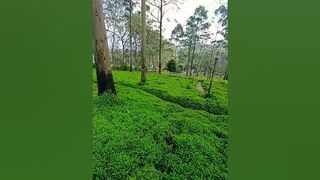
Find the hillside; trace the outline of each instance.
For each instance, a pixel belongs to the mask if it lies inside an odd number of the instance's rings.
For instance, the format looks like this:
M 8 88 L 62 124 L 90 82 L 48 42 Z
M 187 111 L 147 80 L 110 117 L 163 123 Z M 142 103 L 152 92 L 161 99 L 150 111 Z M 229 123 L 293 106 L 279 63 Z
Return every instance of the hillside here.
M 166 74 L 148 74 L 148 83 L 144 85 L 139 85 L 139 72 L 113 71 L 118 96 L 107 94 L 98 97 L 97 93 L 94 72 L 93 77 L 93 115 L 94 137 L 93 157 L 94 179 L 100 179 L 113 178 L 111 179 L 137 178 L 141 177 L 149 179 L 168 178 L 181 179 L 194 178 L 219 179 L 226 179 L 228 166 L 227 161 L 227 82 L 216 79 L 212 98 L 204 98 L 204 94 L 196 88 L 199 82 L 205 86 L 206 80 L 197 81 L 182 77 L 176 77 Z

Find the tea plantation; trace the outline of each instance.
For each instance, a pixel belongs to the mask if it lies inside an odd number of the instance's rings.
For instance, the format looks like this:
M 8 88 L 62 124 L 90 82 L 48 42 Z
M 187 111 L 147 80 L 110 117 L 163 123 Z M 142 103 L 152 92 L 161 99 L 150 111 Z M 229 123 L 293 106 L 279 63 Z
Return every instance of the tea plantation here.
M 142 85 L 138 84 L 140 77 L 140 72 L 113 71 L 114 78 L 117 91 L 117 96 L 106 94 L 102 96 L 97 96 L 97 89 L 95 73 L 93 74 L 93 163 L 94 179 L 226 179 L 228 170 L 227 157 L 228 135 L 227 131 L 228 115 L 227 81 L 215 79 L 212 94 L 209 99 L 195 87 L 200 82 L 204 89 L 208 88 L 209 81 L 205 79 L 197 80 L 166 74 L 158 74 L 148 73 L 147 84 Z

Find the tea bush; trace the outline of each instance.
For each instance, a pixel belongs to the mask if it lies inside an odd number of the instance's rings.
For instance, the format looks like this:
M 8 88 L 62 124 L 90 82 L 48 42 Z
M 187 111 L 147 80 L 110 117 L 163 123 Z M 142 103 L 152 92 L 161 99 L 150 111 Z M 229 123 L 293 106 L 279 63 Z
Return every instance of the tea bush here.
M 151 93 L 118 84 L 116 86 L 118 94 L 117 96 L 106 94 L 102 96 L 96 96 L 96 84 L 93 85 L 94 96 L 93 101 L 93 161 L 94 179 L 226 179 L 228 167 L 227 162 L 227 116 L 223 115 L 214 115 L 204 111 L 187 108 L 165 101 L 152 94 L 154 93 L 165 94 L 166 90 L 155 90 Z
M 122 85 L 130 87 L 139 89 L 152 94 L 164 100 L 181 105 L 181 106 L 194 109 L 203 110 L 217 115 L 228 114 L 227 88 L 225 83 L 215 83 L 213 90 L 213 94 L 211 98 L 204 98 L 206 95 L 200 92 L 196 88 L 198 81 L 183 77 L 173 76 L 166 74 L 162 74 L 148 73 L 147 78 L 147 84 L 141 85 L 138 83 L 140 79 L 140 72 L 135 72 L 113 71 L 114 77 L 116 84 Z M 201 80 L 205 90 L 206 90 L 209 85 L 208 81 Z

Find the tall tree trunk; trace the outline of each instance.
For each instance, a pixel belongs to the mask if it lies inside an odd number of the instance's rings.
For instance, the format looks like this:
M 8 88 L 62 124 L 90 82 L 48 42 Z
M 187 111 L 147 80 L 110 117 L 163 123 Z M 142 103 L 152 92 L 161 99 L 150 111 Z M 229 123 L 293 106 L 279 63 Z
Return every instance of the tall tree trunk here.
M 160 0 L 160 25 L 159 29 L 160 27 L 160 31 L 159 46 L 159 74 L 161 74 L 162 62 L 162 29 L 163 17 L 162 12 L 163 14 L 163 0 Z
M 114 58 L 114 54 L 115 44 L 116 38 L 115 33 L 113 33 L 112 38 L 111 50 L 111 54 L 112 60 Z M 115 23 L 113 23 L 113 29 L 115 32 Z
M 193 67 L 193 63 L 195 52 L 196 43 L 194 42 L 192 53 L 190 67 L 190 71 L 189 74 L 191 78 L 192 73 L 191 72 Z
M 138 63 L 137 58 L 137 52 L 138 46 L 137 48 L 138 44 L 137 46 L 137 40 L 135 40 L 135 47 L 134 45 L 135 49 L 134 51 L 135 61 L 135 67 Z
M 108 91 L 113 92 L 111 93 L 116 94 L 116 90 L 114 85 L 110 62 L 111 58 L 106 34 L 106 26 L 105 28 L 103 9 L 101 0 L 93 0 L 93 30 L 94 50 L 94 54 L 96 67 L 96 71 L 98 84 L 98 94 L 100 95 Z
M 112 42 L 111 53 L 115 52 L 114 51 L 116 38 L 115 35 L 115 33 L 113 33 L 112 38 Z M 116 23 L 114 20 L 113 27 L 113 31 L 115 31 L 115 25 L 116 27 L 115 23 Z
M 146 0 L 141 0 L 141 6 L 142 18 L 141 35 L 142 44 L 141 45 L 141 52 L 142 50 L 141 56 L 142 54 L 141 61 L 141 83 L 145 83 L 146 81 Z
M 122 43 L 122 58 L 123 64 L 127 64 L 125 61 L 125 46 L 123 40 Z
M 190 42 L 188 49 L 188 53 L 187 66 L 188 69 L 186 71 L 186 76 L 188 76 L 189 71 L 190 67 L 189 67 L 191 55 L 191 46 L 192 46 Z
M 209 68 L 207 70 L 207 81 L 211 76 L 211 71 L 210 66 L 212 63 L 214 51 L 214 45 L 211 51 L 210 59 L 209 64 Z
M 228 65 L 227 65 L 224 75 L 224 80 L 228 80 Z
M 211 88 L 212 90 L 213 77 L 215 72 L 216 64 L 218 60 L 218 58 L 215 58 L 214 65 L 211 72 L 210 77 L 211 75 L 210 80 L 209 88 L 207 94 L 208 98 L 210 96 Z
M 132 7 L 133 9 L 132 4 L 132 0 L 130 0 L 130 10 L 129 14 L 130 12 L 129 17 L 129 30 L 130 46 L 130 72 L 132 72 L 132 68 L 133 64 L 132 59 L 132 48 L 133 50 L 132 45 Z

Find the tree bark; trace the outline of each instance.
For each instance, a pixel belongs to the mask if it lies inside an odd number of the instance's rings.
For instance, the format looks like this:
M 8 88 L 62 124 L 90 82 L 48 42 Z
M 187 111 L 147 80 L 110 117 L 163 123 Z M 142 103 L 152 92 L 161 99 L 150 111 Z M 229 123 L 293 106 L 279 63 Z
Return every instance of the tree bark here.
M 116 38 L 115 35 L 115 33 L 113 33 L 112 38 L 112 46 L 111 51 L 113 54 L 114 51 Z M 116 27 L 115 23 L 117 22 L 114 21 L 113 25 L 113 29 L 115 32 L 115 25 Z
M 132 59 L 132 48 L 133 50 L 132 45 L 132 7 L 133 9 L 132 5 L 133 7 L 132 2 L 132 0 L 130 0 L 130 10 L 129 14 L 130 12 L 129 17 L 129 34 L 130 38 L 129 36 L 130 40 L 130 53 L 129 57 L 130 55 L 130 61 L 129 59 L 130 63 L 130 72 L 132 72 L 132 68 L 133 64 Z
M 190 65 L 190 73 L 189 71 L 190 78 L 192 74 L 191 73 L 193 67 L 193 63 L 195 52 L 196 44 L 195 42 L 193 48 L 192 53 Z
M 141 38 L 142 42 L 141 49 L 142 53 L 141 54 L 141 83 L 145 83 L 146 81 L 146 0 L 141 0 L 141 5 L 142 19 L 141 34 Z
M 123 64 L 126 64 L 125 59 L 125 46 L 123 42 L 122 47 L 122 58 Z
M 207 74 L 206 72 L 207 76 L 207 80 L 210 78 L 211 74 L 210 75 L 211 71 L 210 66 L 212 63 L 214 51 L 214 45 L 211 51 L 210 59 L 209 64 L 209 68 L 207 70 Z
M 111 68 L 111 64 L 110 62 L 111 58 L 106 34 L 106 29 L 104 19 L 103 9 L 101 0 L 93 0 L 93 26 L 94 54 L 96 67 L 96 71 L 98 84 L 98 94 L 101 95 L 106 92 L 110 92 L 114 94 L 116 94 L 116 90 L 114 84 Z
M 138 50 L 137 40 L 135 40 L 135 47 L 134 45 L 135 49 L 134 51 L 135 61 L 135 67 L 136 67 L 138 63 L 137 58 L 137 48 Z
M 224 75 L 224 80 L 228 80 L 228 67 L 227 65 Z
M 163 17 L 162 12 L 163 14 L 163 0 L 160 0 L 160 28 L 159 26 L 160 31 L 159 46 L 159 74 L 161 74 L 162 62 L 162 29 Z
M 215 58 L 214 65 L 211 72 L 210 77 L 211 75 L 210 80 L 209 88 L 207 94 L 208 98 L 210 95 L 210 93 L 212 88 L 213 80 L 213 76 L 215 72 L 216 64 L 218 60 L 219 59 Z
M 190 67 L 189 68 L 191 54 L 191 45 L 192 47 L 191 43 L 189 44 L 188 53 L 187 66 L 188 69 L 186 71 L 186 76 L 188 76 Z

